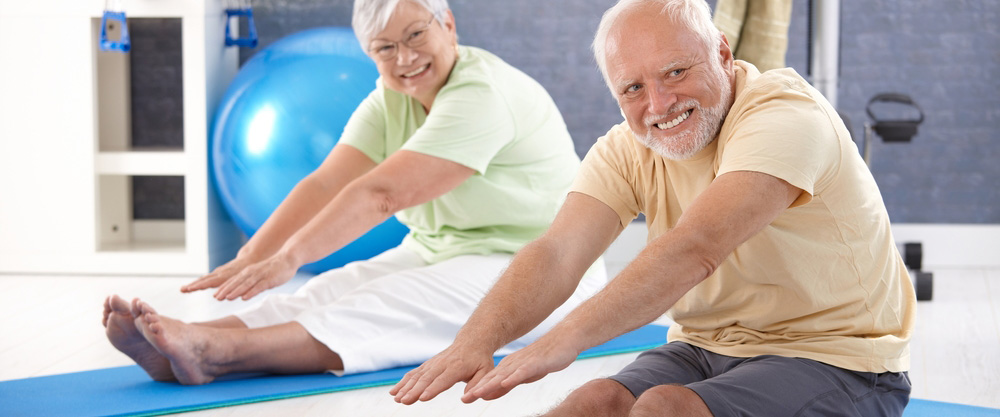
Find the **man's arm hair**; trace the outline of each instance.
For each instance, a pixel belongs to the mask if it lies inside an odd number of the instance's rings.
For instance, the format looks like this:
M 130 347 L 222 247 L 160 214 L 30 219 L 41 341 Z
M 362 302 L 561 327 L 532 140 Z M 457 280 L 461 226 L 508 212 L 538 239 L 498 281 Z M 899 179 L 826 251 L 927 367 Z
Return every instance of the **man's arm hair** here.
M 572 295 L 583 275 L 623 230 L 618 214 L 605 204 L 590 196 L 576 192 L 570 193 L 550 228 L 539 238 L 522 248 L 456 337 L 456 343 L 468 342 L 478 344 L 492 352 L 532 330 Z
M 725 174 L 717 178 L 686 210 L 672 229 L 650 242 L 630 264 L 603 290 L 579 307 L 544 337 L 570 344 L 580 351 L 598 344 L 657 319 L 698 283 L 709 277 L 722 262 L 741 244 L 762 230 L 790 206 L 803 191 L 778 178 L 758 172 L 740 171 Z

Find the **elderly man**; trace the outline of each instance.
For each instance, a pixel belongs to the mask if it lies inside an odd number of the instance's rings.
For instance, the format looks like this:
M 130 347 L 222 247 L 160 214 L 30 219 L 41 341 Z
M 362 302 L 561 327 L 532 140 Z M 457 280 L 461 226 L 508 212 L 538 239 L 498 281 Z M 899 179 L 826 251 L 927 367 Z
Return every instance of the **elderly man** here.
M 705 0 L 623 0 L 605 14 L 594 40 L 595 57 L 627 121 L 611 129 L 590 151 L 563 207 L 547 233 L 521 250 L 449 348 L 407 375 L 391 392 L 403 404 L 430 399 L 460 380 L 468 382 L 463 401 L 498 398 L 514 387 L 567 367 L 581 351 L 669 313 L 676 323 L 669 331 L 668 344 L 644 353 L 617 375 L 583 384 L 549 414 L 562 416 L 731 415 L 785 416 L 800 415 L 849 416 L 901 415 L 910 392 L 908 342 L 914 325 L 915 297 L 891 234 L 888 216 L 876 184 L 836 112 L 820 93 L 789 68 L 760 73 L 752 64 L 734 60 L 726 39 L 713 27 Z M 533 328 L 570 295 L 585 269 L 639 212 L 646 214 L 649 231 L 649 244 L 604 290 L 585 302 L 539 340 L 504 359 L 495 369 L 490 358 L 494 350 Z

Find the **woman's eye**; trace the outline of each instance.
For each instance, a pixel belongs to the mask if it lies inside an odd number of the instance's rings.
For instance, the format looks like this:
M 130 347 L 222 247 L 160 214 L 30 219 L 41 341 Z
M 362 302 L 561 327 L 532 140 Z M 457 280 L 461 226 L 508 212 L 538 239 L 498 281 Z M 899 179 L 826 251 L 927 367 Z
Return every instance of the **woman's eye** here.
M 416 31 L 410 34 L 408 38 L 411 40 L 421 38 L 425 31 L 423 30 L 419 30 L 421 31 Z

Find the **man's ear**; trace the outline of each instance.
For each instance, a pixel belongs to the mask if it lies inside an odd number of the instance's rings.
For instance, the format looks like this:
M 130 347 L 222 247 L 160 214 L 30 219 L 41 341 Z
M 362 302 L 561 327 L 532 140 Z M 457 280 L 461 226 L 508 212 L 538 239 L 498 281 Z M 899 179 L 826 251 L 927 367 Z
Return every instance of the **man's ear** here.
M 719 62 L 723 65 L 724 68 L 731 68 L 735 59 L 725 34 L 720 31 L 721 39 L 719 43 L 719 50 L 720 58 Z

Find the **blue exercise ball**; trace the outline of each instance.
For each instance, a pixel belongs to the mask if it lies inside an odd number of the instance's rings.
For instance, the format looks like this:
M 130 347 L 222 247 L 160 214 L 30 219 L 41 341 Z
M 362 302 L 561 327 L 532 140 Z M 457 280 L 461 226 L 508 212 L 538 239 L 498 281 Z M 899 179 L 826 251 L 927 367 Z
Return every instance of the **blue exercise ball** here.
M 306 30 L 286 37 L 261 50 L 244 64 L 224 95 L 215 119 L 211 137 L 211 160 L 214 179 L 223 205 L 240 229 L 250 237 L 254 234 L 299 181 L 317 168 L 337 142 L 349 118 L 360 103 L 374 88 L 378 74 L 375 65 L 362 51 L 351 29 L 330 27 Z M 392 217 L 357 240 L 324 259 L 302 267 L 305 271 L 319 273 L 356 260 L 367 259 L 399 244 L 409 229 Z

